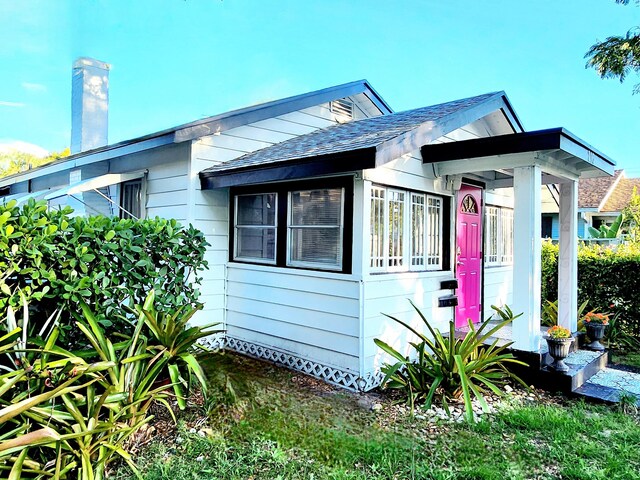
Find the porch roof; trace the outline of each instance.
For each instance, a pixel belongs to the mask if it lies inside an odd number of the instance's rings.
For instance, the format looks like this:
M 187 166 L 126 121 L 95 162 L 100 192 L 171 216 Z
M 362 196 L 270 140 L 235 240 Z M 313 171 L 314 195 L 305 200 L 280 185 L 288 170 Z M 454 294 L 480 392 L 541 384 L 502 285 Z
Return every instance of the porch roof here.
M 490 183 L 492 187 L 507 187 L 513 185 L 513 168 L 535 164 L 541 167 L 543 174 L 543 183 L 560 183 L 565 179 L 573 179 L 613 175 L 616 162 L 563 128 L 548 129 L 440 144 L 425 145 L 421 149 L 423 163 L 434 164 L 436 175 L 457 175 L 473 173 Z

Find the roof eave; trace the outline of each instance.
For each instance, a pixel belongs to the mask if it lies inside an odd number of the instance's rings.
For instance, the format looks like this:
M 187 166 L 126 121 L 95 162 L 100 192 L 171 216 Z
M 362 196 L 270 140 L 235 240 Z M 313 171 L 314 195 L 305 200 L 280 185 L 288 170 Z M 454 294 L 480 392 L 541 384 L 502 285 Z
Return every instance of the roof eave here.
M 373 89 L 365 79 L 345 84 L 331 87 L 250 107 L 197 121 L 175 129 L 175 141 L 179 142 L 197 139 L 203 136 L 214 134 L 247 124 L 256 122 L 333 100 L 369 91 L 372 95 L 367 95 L 378 108 L 384 113 L 392 113 L 391 109 Z
M 124 141 L 69 156 L 26 172 L 22 172 L 0 179 L 0 186 L 5 186 L 88 164 L 169 144 L 184 142 L 256 121 L 288 113 L 320 103 L 364 92 L 383 114 L 393 113 L 392 109 L 372 87 L 367 80 L 364 79 L 311 92 L 231 111 Z
M 351 173 L 375 167 L 375 148 L 364 148 L 338 154 L 323 155 L 312 157 L 292 159 L 273 163 L 268 165 L 250 166 L 233 169 L 213 171 L 203 170 L 199 175 L 202 190 L 208 190 L 236 186 L 295 180 L 314 177 Z
M 614 170 L 615 162 L 563 128 L 555 128 L 530 132 L 526 132 L 440 144 L 425 145 L 421 149 L 423 163 L 436 163 L 480 158 L 485 157 L 495 157 L 532 152 L 548 152 L 558 150 L 562 150 L 586 164 L 586 168 L 581 169 L 589 174 L 603 173 L 612 175 Z

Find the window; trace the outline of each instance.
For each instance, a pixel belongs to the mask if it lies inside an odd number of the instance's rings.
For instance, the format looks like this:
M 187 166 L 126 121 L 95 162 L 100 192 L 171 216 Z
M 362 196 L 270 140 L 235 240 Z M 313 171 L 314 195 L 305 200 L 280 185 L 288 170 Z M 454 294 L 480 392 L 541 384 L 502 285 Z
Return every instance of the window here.
M 443 224 L 443 199 L 435 196 L 377 186 L 371 188 L 370 237 L 370 267 L 373 272 L 436 270 L 442 269 L 443 263 L 442 234 Z
M 310 266 L 337 269 L 341 269 L 343 220 L 343 202 L 344 194 L 343 189 L 335 188 L 331 189 L 302 190 L 289 193 L 289 213 L 288 258 L 287 265 L 298 266 Z
M 269 263 L 275 263 L 276 257 L 276 223 L 277 197 L 275 193 L 265 193 L 252 195 L 240 195 L 236 197 L 235 240 L 235 250 L 234 259 L 249 259 L 260 262 Z
M 491 266 L 509 265 L 513 263 L 513 209 L 505 208 L 494 206 L 486 206 L 485 229 L 485 265 Z
M 121 183 L 120 186 L 120 218 L 134 218 L 139 219 L 143 217 L 142 179 L 138 179 Z M 102 195 L 105 196 L 104 192 Z
M 234 225 L 232 231 L 233 260 L 243 262 L 262 263 L 285 267 L 339 271 L 347 273 L 351 272 L 351 249 L 352 227 L 345 219 L 351 219 L 353 183 L 350 177 L 316 181 L 289 183 L 272 186 L 270 191 L 252 191 L 250 187 L 232 189 Z

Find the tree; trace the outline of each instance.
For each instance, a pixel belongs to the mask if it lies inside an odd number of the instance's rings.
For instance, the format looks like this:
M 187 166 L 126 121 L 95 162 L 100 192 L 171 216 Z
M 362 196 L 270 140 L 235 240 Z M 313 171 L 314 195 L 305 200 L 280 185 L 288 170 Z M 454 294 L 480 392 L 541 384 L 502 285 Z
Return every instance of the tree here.
M 3 153 L 0 153 L 0 177 L 4 177 L 25 171 L 60 159 L 70 155 L 70 150 L 67 148 L 57 152 L 53 152 L 45 157 L 39 157 L 30 153 L 15 151 Z
M 637 187 L 634 187 L 631 199 L 628 205 L 624 208 L 623 213 L 625 217 L 625 224 L 632 239 L 636 240 L 640 240 L 640 195 L 638 195 Z
M 591 46 L 585 56 L 588 60 L 586 66 L 588 68 L 594 68 L 601 78 L 617 78 L 622 82 L 626 79 L 627 75 L 632 72 L 640 73 L 640 27 L 633 27 L 623 36 L 613 36 L 606 38 L 603 42 L 598 42 Z M 615 0 L 617 4 L 628 5 L 631 0 Z M 634 89 L 634 93 L 640 92 L 640 83 L 635 85 Z M 640 0 L 636 0 L 636 3 L 640 3 Z

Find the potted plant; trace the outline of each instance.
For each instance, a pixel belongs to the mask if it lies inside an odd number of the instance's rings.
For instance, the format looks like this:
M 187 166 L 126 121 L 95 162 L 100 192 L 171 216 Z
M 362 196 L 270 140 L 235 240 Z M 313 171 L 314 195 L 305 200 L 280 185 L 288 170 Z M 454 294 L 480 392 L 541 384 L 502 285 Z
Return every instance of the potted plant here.
M 559 372 L 567 372 L 570 368 L 564 363 L 564 359 L 568 356 L 571 344 L 574 340 L 569 329 L 556 325 L 548 329 L 545 336 L 548 346 L 549 354 L 553 357 L 554 361 L 549 367 Z
M 583 317 L 583 323 L 586 329 L 587 335 L 592 342 L 586 347 L 592 350 L 599 351 L 603 351 L 605 348 L 600 342 L 604 336 L 605 330 L 609 323 L 609 318 L 607 314 L 591 312 L 590 311 Z

